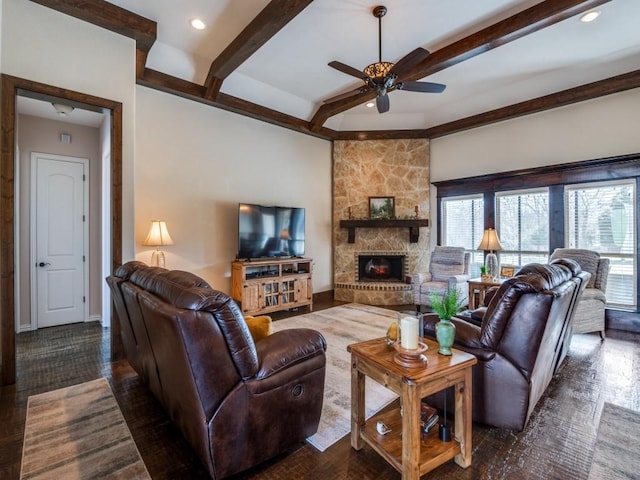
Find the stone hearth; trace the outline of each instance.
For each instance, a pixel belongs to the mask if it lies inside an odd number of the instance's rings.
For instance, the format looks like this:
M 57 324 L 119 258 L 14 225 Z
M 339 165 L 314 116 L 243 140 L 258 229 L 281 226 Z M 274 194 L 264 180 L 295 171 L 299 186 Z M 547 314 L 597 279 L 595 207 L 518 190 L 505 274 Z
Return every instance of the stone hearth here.
M 411 243 L 408 230 L 404 228 L 358 228 L 354 243 L 348 243 L 348 229 L 340 228 L 339 221 L 349 218 L 349 210 L 353 219 L 368 218 L 368 204 L 370 196 L 394 196 L 396 218 L 414 218 L 417 205 L 420 218 L 429 218 L 429 141 L 424 139 L 408 140 L 354 141 L 334 141 L 334 290 L 336 300 L 377 305 L 400 305 L 413 303 L 411 286 L 404 281 L 407 275 L 427 270 L 429 254 L 429 228 L 421 228 L 418 243 Z M 381 257 L 388 256 L 405 256 L 402 274 L 399 278 L 362 281 L 359 277 L 358 255 Z

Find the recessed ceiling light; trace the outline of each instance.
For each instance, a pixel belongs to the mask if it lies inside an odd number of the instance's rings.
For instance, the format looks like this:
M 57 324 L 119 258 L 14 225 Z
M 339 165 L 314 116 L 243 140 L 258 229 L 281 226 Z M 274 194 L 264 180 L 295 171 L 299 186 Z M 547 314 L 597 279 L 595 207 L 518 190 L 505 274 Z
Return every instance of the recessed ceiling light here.
M 599 17 L 601 12 L 596 10 L 592 10 L 592 11 L 587 12 L 580 17 L 580 21 L 587 23 L 592 22 L 597 18 Z
M 206 25 L 203 20 L 202 20 L 198 18 L 194 18 L 190 20 L 190 24 L 194 29 L 199 30 L 204 30 L 206 27 Z
M 367 104 L 366 102 L 366 107 L 371 108 L 372 108 L 376 105 L 375 104 L 374 102 L 368 102 Z

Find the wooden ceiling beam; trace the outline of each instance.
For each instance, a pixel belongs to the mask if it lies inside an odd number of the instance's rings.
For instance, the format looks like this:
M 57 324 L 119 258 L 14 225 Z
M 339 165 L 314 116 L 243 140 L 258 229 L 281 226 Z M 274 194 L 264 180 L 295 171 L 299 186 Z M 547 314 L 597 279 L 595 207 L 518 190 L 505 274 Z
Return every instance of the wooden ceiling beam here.
M 205 83 L 205 99 L 214 100 L 218 95 L 224 79 L 228 76 L 261 47 L 308 6 L 314 0 L 272 0 L 247 26 L 211 64 Z
M 429 55 L 424 61 L 415 66 L 403 80 L 415 81 L 469 59 L 571 17 L 608 2 L 612 0 L 546 0 L 534 6 L 438 50 Z M 356 96 L 322 105 L 311 120 L 312 128 L 320 128 L 331 117 L 376 97 L 375 91 Z
M 433 53 L 415 67 L 408 76 L 406 80 L 415 81 L 437 72 L 455 65 L 530 34 L 535 33 L 545 28 L 609 2 L 612 0 L 546 0 L 538 4 L 497 23 L 477 32 Z
M 175 95 L 242 115 L 302 133 L 308 134 L 326 140 L 331 140 L 336 132 L 330 129 L 324 128 L 318 131 L 311 131 L 309 122 L 300 119 L 257 104 L 222 93 L 217 96 L 216 100 L 205 99 L 203 86 L 160 72 L 146 68 L 143 75 L 137 80 L 137 84 Z

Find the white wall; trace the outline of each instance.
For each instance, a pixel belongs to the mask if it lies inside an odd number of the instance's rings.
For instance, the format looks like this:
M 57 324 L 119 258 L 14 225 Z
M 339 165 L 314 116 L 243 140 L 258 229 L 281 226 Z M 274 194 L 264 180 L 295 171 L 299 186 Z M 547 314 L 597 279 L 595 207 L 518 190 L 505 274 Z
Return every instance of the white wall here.
M 514 170 L 595 159 L 640 152 L 640 88 L 564 107 L 514 119 L 431 140 L 431 178 L 432 182 Z M 431 191 L 431 212 L 437 212 L 437 188 L 433 187 Z M 432 247 L 436 244 L 437 236 L 432 234 Z M 431 216 L 436 227 L 436 214 Z
M 26 0 L 3 0 L 2 7 L 1 53 L 3 73 L 116 101 L 123 103 L 123 205 L 133 205 L 133 152 L 135 76 L 135 41 Z M 133 209 L 123 209 L 123 260 L 131 259 L 134 255 Z
M 640 88 L 624 92 L 475 129 L 431 140 L 431 182 L 492 173 L 634 153 L 640 152 Z
M 192 271 L 206 279 L 214 288 L 230 293 L 230 265 L 237 252 L 237 210 L 239 202 L 302 207 L 306 208 L 306 255 L 315 259 L 313 283 L 315 292 L 332 289 L 331 219 L 332 143 L 140 86 L 136 93 L 136 182 L 135 203 L 137 259 L 149 263 L 153 248 L 141 246 L 153 218 L 165 220 L 175 245 L 164 248 L 168 268 Z

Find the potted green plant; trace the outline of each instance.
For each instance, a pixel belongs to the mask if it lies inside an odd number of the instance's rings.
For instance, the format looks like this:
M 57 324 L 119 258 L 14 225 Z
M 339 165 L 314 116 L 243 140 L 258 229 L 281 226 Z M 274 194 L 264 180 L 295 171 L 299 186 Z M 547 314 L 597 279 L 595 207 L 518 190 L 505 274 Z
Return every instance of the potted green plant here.
M 487 267 L 485 266 L 481 266 L 480 269 L 481 274 L 481 278 L 484 282 L 485 281 L 491 280 L 491 274 L 490 276 L 487 272 Z
M 443 355 L 452 355 L 451 348 L 454 342 L 455 334 L 455 326 L 450 319 L 462 309 L 462 300 L 459 290 L 455 289 L 449 289 L 441 295 L 434 293 L 431 294 L 431 307 L 441 320 L 436 325 L 436 337 L 439 344 L 439 353 Z

